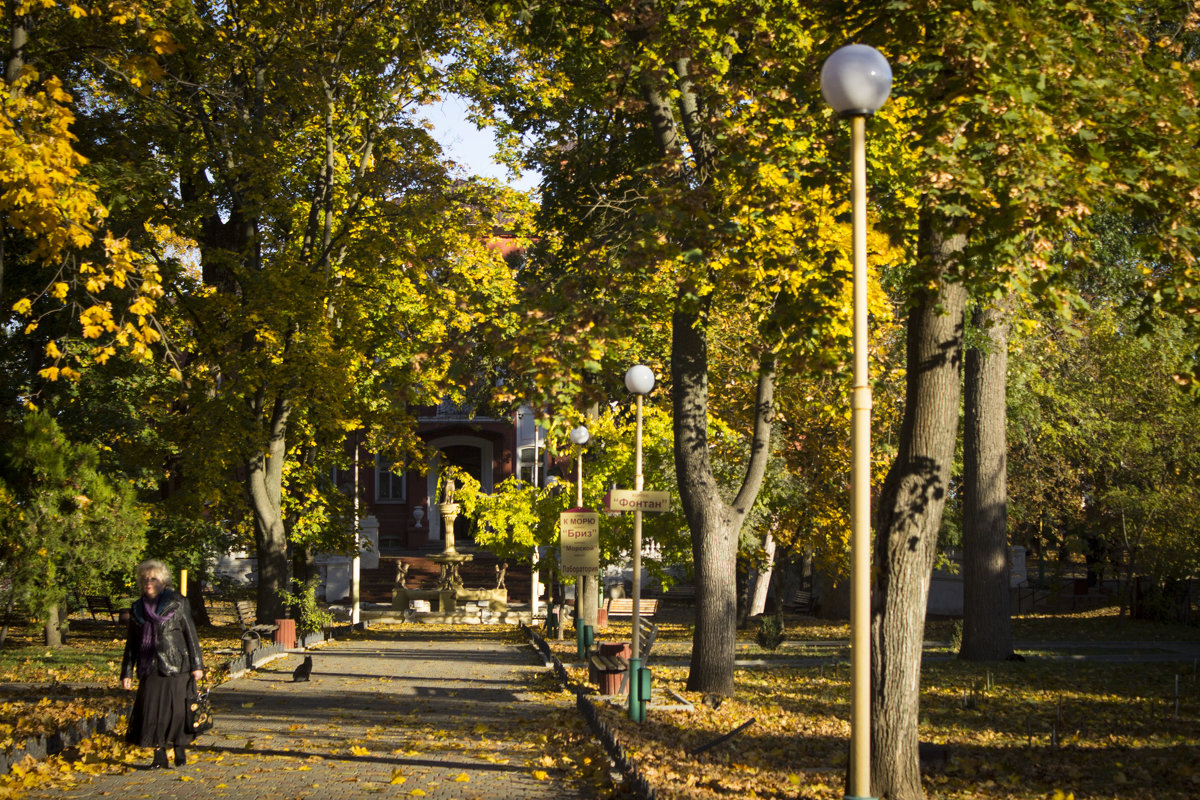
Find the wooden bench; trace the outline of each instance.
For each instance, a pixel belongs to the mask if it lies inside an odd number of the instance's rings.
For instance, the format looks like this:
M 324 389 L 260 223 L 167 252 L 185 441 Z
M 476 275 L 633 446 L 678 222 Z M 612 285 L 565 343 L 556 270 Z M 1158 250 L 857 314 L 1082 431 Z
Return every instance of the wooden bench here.
M 619 655 L 601 655 L 596 649 L 589 654 L 589 666 L 597 673 L 604 675 L 621 674 L 621 681 L 616 694 L 623 694 L 628 689 L 629 664 L 627 659 Z M 648 664 L 658 631 L 658 626 L 643 617 L 639 619 L 640 641 L 640 655 L 644 666 Z
M 106 614 L 111 622 L 116 623 L 119 618 L 119 610 L 115 608 L 111 600 L 108 596 L 96 595 L 86 595 L 84 599 L 85 605 L 93 620 L 97 619 L 97 614 Z
M 811 591 L 803 590 L 797 590 L 791 598 L 785 604 L 785 608 L 798 613 L 805 614 L 811 613 L 812 609 L 812 595 Z
M 605 605 L 609 617 L 632 617 L 633 603 L 632 598 L 610 598 Z M 639 617 L 653 617 L 658 608 L 658 599 L 641 598 L 639 606 Z
M 257 645 L 265 634 L 274 633 L 280 627 L 276 624 L 256 624 L 251 621 L 255 619 L 255 609 L 250 600 L 235 600 L 233 604 L 236 616 L 242 629 L 242 639 L 248 648 L 251 641 Z
M 662 594 L 663 599 L 686 601 L 694 601 L 696 596 L 696 587 L 691 584 L 675 584 L 666 589 Z

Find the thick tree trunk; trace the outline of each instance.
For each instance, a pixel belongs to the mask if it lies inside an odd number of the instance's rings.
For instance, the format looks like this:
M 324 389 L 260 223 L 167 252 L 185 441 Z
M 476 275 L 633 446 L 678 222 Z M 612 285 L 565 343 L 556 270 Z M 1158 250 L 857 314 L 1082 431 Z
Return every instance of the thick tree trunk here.
M 674 454 L 682 505 L 692 536 L 696 591 L 696 620 L 687 689 L 719 695 L 733 695 L 737 610 L 736 569 L 738 537 L 744 518 L 760 489 L 765 471 L 772 414 L 775 372 L 773 361 L 765 360 L 759 368 L 755 430 L 746 475 L 737 497 L 730 506 L 723 501 L 711 469 L 707 436 L 708 364 L 706 335 L 700 323 L 700 314 L 681 311 L 673 315 L 672 368 L 675 443 Z
M 890 800 L 923 799 L 918 756 L 919 690 L 923 635 L 929 581 L 937 550 L 938 533 L 953 466 L 961 390 L 961 355 L 965 286 L 940 280 L 935 290 L 920 292 L 908 320 L 906 402 L 898 453 L 882 488 L 878 504 L 874 553 L 875 590 L 872 599 L 872 709 L 872 794 Z M 926 229 L 922 233 L 922 244 L 930 249 L 926 256 L 946 274 L 945 266 L 958 255 L 965 243 L 963 236 L 945 239 Z
M 60 608 L 57 604 L 47 609 L 47 616 L 44 631 L 44 644 L 49 647 L 58 647 L 64 644 L 63 630 L 65 626 L 65 619 L 60 614 Z
M 1007 545 L 1006 418 L 1006 389 L 1008 321 L 1004 309 L 992 308 L 976 310 L 972 320 L 982 336 L 984 346 L 970 348 L 965 356 L 964 407 L 964 516 L 963 539 L 964 619 L 960 657 L 969 660 L 1003 660 L 1012 654 L 1011 605 Z
M 268 622 L 284 617 L 284 604 L 279 591 L 288 589 L 288 562 L 286 528 L 281 511 L 282 491 L 282 469 L 286 453 L 286 435 L 290 404 L 283 400 L 277 400 L 271 413 L 267 447 L 250 458 L 246 466 L 246 484 L 254 521 L 258 567 L 257 612 L 259 621 Z
M 707 345 L 705 333 L 698 326 L 698 314 L 676 313 L 673 326 L 672 367 L 675 440 L 674 452 L 682 505 L 691 530 L 696 587 L 696 610 L 692 652 L 687 689 L 721 695 L 732 695 L 736 637 L 736 573 L 737 531 L 731 511 L 723 501 L 712 473 L 707 438 Z

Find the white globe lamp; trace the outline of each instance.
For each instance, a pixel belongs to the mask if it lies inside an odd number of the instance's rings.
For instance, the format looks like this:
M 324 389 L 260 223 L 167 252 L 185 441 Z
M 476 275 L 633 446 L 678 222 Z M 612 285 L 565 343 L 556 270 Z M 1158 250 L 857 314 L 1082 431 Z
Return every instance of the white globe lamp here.
M 626 372 L 624 379 L 627 390 L 636 395 L 646 395 L 652 390 L 655 384 L 655 375 L 649 367 L 644 365 L 635 365 Z
M 867 45 L 854 44 L 841 47 L 826 59 L 821 72 L 821 88 L 824 98 L 839 115 L 844 117 L 873 115 L 889 97 L 892 83 L 892 71 L 886 59 L 877 49 Z

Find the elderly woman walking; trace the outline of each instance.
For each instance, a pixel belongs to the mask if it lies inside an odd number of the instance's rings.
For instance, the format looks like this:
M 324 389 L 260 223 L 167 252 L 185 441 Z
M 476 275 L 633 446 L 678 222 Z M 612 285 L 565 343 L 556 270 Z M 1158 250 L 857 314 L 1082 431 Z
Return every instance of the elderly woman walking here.
M 137 565 L 136 578 L 143 595 L 131 605 L 128 633 L 121 669 L 122 685 L 129 690 L 135 673 L 138 679 L 138 688 L 125 739 L 130 744 L 155 748 L 151 769 L 168 767 L 166 747 L 174 746 L 174 764 L 180 766 L 186 764 L 186 747 L 195 738 L 186 725 L 186 712 L 189 699 L 189 683 L 203 677 L 202 655 L 187 598 L 170 588 L 170 575 L 165 565 L 159 560 L 147 560 Z

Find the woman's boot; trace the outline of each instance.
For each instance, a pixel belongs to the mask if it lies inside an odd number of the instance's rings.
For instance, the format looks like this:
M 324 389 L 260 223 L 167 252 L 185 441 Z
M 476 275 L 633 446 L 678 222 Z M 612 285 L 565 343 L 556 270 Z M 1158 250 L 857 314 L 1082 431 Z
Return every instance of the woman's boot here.
M 169 767 L 165 749 L 161 748 L 156 748 L 154 751 L 153 760 L 150 769 L 164 769 Z
M 174 749 L 174 763 L 176 767 L 185 766 L 187 762 L 186 757 L 186 751 L 184 746 L 176 746 Z

